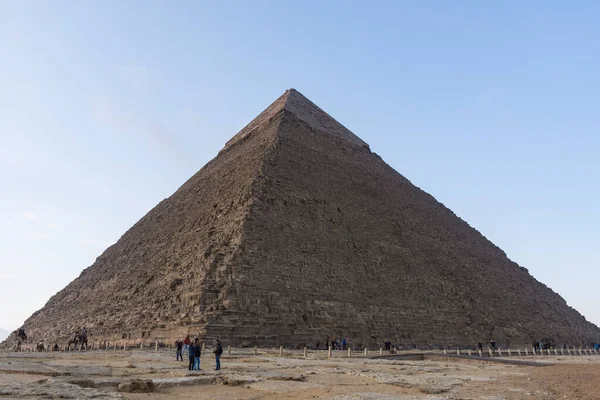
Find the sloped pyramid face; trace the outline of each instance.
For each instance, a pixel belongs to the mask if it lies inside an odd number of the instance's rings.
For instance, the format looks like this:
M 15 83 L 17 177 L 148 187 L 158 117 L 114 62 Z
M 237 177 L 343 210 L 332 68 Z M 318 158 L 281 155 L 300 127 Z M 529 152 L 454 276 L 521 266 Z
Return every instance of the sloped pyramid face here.
M 170 197 L 157 205 L 76 279 L 27 320 L 24 326 L 33 340 L 63 341 L 83 325 L 99 340 L 173 340 L 189 332 L 209 338 L 218 337 L 233 345 L 295 345 L 302 342 L 312 346 L 329 338 L 344 337 L 356 345 L 379 346 L 387 338 L 400 345 L 468 345 L 493 338 L 500 343 L 525 344 L 544 339 L 573 345 L 597 340 L 598 328 L 586 320 L 557 294 L 533 278 L 484 237 L 431 196 L 416 187 L 368 149 L 368 145 L 295 90 L 289 90 L 225 145 L 224 149 Z

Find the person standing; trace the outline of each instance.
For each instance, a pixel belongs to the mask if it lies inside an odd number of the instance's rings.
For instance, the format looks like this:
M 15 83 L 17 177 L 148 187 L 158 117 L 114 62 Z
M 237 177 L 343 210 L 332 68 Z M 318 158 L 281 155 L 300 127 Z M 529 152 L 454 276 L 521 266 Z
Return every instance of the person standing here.
M 188 347 L 189 367 L 189 371 L 193 371 L 195 362 L 195 352 L 196 350 L 194 345 L 192 344 L 191 343 Z
M 184 346 L 183 350 L 184 352 L 188 350 L 189 345 L 191 344 L 191 339 L 190 341 L 189 333 L 185 338 L 183 344 L 184 342 Z
M 193 343 L 194 349 L 194 357 L 195 361 L 194 365 L 194 369 L 199 371 L 200 369 L 200 361 L 201 353 L 202 349 L 200 344 L 198 338 L 195 338 Z
M 216 348 L 214 351 L 215 356 L 216 366 L 215 370 L 219 371 L 221 369 L 220 364 L 220 359 L 222 352 L 223 354 L 223 349 L 221 344 L 219 340 L 217 338 L 216 343 Z
M 178 339 L 175 344 L 176 344 L 176 360 L 182 359 L 180 360 L 183 361 L 182 351 L 183 345 L 182 341 Z

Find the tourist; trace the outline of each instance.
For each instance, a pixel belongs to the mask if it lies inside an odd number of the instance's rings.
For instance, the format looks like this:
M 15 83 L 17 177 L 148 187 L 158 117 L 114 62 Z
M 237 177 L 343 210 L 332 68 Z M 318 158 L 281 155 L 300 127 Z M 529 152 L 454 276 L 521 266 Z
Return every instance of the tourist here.
M 185 338 L 183 344 L 184 342 L 184 352 L 188 350 L 189 345 L 191 344 L 191 339 L 190 341 L 189 333 Z
M 200 369 L 200 360 L 202 348 L 197 337 L 194 340 L 194 345 L 193 343 L 194 349 L 194 359 L 195 357 L 194 369 L 199 371 Z
M 188 345 L 189 366 L 189 371 L 193 371 L 195 363 L 195 354 L 196 350 L 194 344 L 189 344 L 191 345 Z
M 342 350 L 346 350 L 347 343 L 345 338 L 343 338 L 342 341 L 341 346 L 342 344 Z
M 495 350 L 496 348 L 496 343 L 494 339 L 491 339 L 490 342 L 490 346 L 492 350 Z
M 215 370 L 219 371 L 221 369 L 220 364 L 220 359 L 222 352 L 223 354 L 223 349 L 221 344 L 219 340 L 217 338 L 216 343 L 216 348 L 214 351 L 215 356 L 216 366 Z
M 175 344 L 176 344 L 176 360 L 182 359 L 180 360 L 183 361 L 182 351 L 183 347 L 183 343 L 182 341 L 178 339 Z
M 478 342 L 478 350 L 482 350 L 483 348 L 483 344 L 482 342 Z
M 391 341 L 388 339 L 386 339 L 384 343 L 384 346 L 386 351 L 390 351 L 391 349 Z

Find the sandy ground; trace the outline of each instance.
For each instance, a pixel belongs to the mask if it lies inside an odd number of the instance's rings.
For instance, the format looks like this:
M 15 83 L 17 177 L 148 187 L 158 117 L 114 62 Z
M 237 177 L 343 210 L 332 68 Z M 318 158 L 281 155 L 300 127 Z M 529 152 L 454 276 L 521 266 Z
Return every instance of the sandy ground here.
M 552 364 L 548 366 L 525 366 L 456 359 L 441 361 L 411 361 L 371 358 L 359 356 L 349 358 L 340 352 L 330 359 L 326 357 L 326 352 L 311 352 L 305 360 L 301 352 L 287 352 L 280 358 L 277 351 L 262 351 L 255 357 L 251 351 L 234 350 L 232 355 L 223 355 L 221 372 L 214 371 L 214 356 L 206 354 L 202 359 L 202 371 L 187 372 L 187 362 L 175 361 L 174 352 L 163 350 L 159 351 L 107 351 L 60 353 L 0 353 L 0 399 L 9 398 L 45 399 L 49 398 L 98 399 L 231 399 L 333 399 L 337 400 L 480 399 L 494 400 L 533 399 L 600 399 L 597 378 L 600 374 L 600 356 L 525 358 L 519 359 Z M 119 392 L 118 384 L 126 384 L 136 379 L 152 380 L 155 390 L 151 393 L 133 393 Z

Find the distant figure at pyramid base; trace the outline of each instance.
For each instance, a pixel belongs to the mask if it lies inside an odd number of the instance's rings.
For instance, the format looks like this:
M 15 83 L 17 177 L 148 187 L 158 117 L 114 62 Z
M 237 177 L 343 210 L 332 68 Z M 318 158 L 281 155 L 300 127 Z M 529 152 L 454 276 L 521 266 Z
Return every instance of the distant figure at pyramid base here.
M 87 326 L 91 341 L 141 342 L 159 340 L 170 343 L 191 333 L 213 344 L 216 337 L 231 346 L 259 346 L 315 347 L 317 342 L 346 338 L 350 347 L 382 347 L 387 339 L 398 347 L 473 345 L 495 339 L 499 345 L 526 345 L 545 338 L 577 346 L 598 341 L 599 328 L 588 322 L 557 294 L 539 282 L 461 218 L 388 166 L 367 144 L 295 90 L 290 89 L 227 143 L 223 150 L 171 196 L 158 204 L 78 277 L 24 323 L 31 341 L 65 342 L 75 327 Z M 398 148 L 400 154 L 411 149 Z

